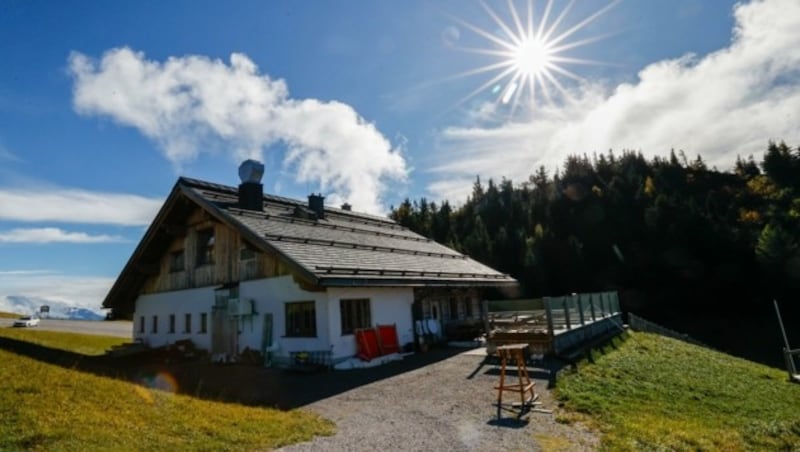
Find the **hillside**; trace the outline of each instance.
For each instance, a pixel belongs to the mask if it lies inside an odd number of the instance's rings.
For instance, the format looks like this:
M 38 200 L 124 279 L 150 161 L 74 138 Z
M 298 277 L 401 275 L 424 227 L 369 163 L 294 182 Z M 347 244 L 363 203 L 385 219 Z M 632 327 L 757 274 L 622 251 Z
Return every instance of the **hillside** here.
M 622 308 L 733 354 L 771 365 L 780 365 L 781 340 L 771 299 L 779 300 L 785 319 L 800 316 L 800 305 L 794 302 L 800 295 L 800 148 L 771 142 L 758 163 L 754 158 L 739 159 L 730 171 L 707 166 L 700 156 L 690 161 L 682 151 L 646 159 L 641 152 L 609 153 L 568 157 L 561 168 L 552 173 L 541 167 L 526 181 L 475 181 L 470 198 L 462 205 L 405 200 L 389 214 L 401 224 L 520 280 L 521 299 L 617 289 Z M 798 332 L 788 331 L 790 343 L 800 342 Z M 512 294 L 487 294 L 496 298 L 509 298 Z
M 330 423 L 314 415 L 298 411 L 284 411 L 204 400 L 153 388 L 169 388 L 170 375 L 143 376 L 141 385 L 82 372 L 71 367 L 50 364 L 11 352 L 16 341 L 89 355 L 101 354 L 112 344 L 124 342 L 120 339 L 43 331 L 2 328 L 0 332 L 0 400 L 0 450 L 244 450 L 269 449 L 309 439 L 318 434 L 330 434 L 333 428 Z
M 564 406 L 574 414 L 564 417 L 561 421 L 583 420 L 603 431 L 603 447 L 614 450 L 733 450 L 752 449 L 763 450 L 796 449 L 800 444 L 800 385 L 789 383 L 783 371 L 668 338 L 645 333 L 630 333 L 625 340 L 594 355 L 595 363 L 581 365 L 578 371 L 570 373 L 559 379 L 557 393 Z

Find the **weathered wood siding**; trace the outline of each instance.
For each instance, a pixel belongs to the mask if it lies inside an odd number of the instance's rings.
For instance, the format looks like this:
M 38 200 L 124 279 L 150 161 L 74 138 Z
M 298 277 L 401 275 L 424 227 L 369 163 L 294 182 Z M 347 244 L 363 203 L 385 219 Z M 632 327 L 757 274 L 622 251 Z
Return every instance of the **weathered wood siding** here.
M 244 244 L 238 232 L 217 221 L 199 208 L 186 221 L 184 225 L 170 225 L 170 231 L 175 237 L 160 258 L 157 274 L 150 277 L 144 287 L 143 293 L 156 293 L 217 285 L 233 282 L 287 275 L 291 274 L 288 269 L 276 256 L 269 253 L 256 251 L 253 256 L 244 260 L 240 260 L 240 251 Z M 214 232 L 213 263 L 209 263 L 198 265 L 198 256 L 204 248 L 199 242 L 199 234 L 212 228 Z M 184 249 L 184 269 L 180 271 L 170 271 L 170 254 Z

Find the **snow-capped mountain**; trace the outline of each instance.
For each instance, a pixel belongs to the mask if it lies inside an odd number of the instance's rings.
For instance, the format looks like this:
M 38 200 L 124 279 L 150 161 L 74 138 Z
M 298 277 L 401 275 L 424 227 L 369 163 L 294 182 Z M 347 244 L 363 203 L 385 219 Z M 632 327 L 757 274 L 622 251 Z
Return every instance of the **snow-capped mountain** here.
M 105 318 L 103 311 L 99 308 L 93 309 L 85 307 L 76 307 L 60 301 L 49 300 L 43 298 L 14 295 L 10 295 L 0 299 L 0 311 L 16 313 L 28 315 L 35 314 L 39 314 L 41 306 L 49 306 L 50 310 L 48 316 L 49 318 L 60 319 L 85 320 L 101 320 Z

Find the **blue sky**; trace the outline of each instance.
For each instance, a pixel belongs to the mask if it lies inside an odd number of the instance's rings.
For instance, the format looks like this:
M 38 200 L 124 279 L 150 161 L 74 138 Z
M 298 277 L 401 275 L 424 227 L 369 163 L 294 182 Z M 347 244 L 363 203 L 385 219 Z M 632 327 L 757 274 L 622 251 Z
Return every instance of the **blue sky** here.
M 567 154 L 636 149 L 653 156 L 679 148 L 725 170 L 730 168 L 737 154 L 758 156 L 770 139 L 800 142 L 800 5 L 794 0 L 770 0 L 751 2 L 684 0 L 551 2 L 547 26 L 564 13 L 549 40 L 569 32 L 557 45 L 570 47 L 553 56 L 603 64 L 557 63 L 576 77 L 554 70 L 550 72 L 562 89 L 543 78 L 551 98 L 544 98 L 541 85 L 531 98 L 525 91 L 515 100 L 508 76 L 477 91 L 499 71 L 458 75 L 510 59 L 495 54 L 517 29 L 508 2 L 440 1 L 213 2 L 209 1 L 57 2 L 5 0 L 0 5 L 0 309 L 6 296 L 21 295 L 94 308 L 100 303 L 179 174 L 232 185 L 238 184 L 237 163 L 252 156 L 266 162 L 265 191 L 298 198 L 320 190 L 331 203 L 349 202 L 358 210 L 383 213 L 406 197 L 463 202 L 476 175 L 522 181 L 540 164 L 553 171 Z M 533 26 L 544 16 L 548 1 L 533 2 Z M 511 2 L 525 29 L 528 2 Z

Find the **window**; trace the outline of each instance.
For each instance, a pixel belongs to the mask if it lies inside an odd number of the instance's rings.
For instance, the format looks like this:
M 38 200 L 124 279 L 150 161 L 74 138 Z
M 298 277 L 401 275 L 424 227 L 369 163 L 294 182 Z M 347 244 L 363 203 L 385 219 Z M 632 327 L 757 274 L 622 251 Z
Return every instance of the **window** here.
M 140 316 L 139 331 L 139 333 L 145 333 L 145 318 L 144 316 Z
M 200 313 L 200 333 L 203 334 L 207 333 L 207 313 L 203 312 L 205 313 Z
M 185 317 L 185 324 L 184 333 L 191 333 L 191 314 L 186 312 Z
M 197 266 L 214 264 L 214 248 L 215 240 L 213 228 L 202 230 L 197 232 Z
M 356 329 L 363 328 L 367 328 L 371 326 L 370 299 L 340 299 L 341 325 L 342 335 L 353 334 Z
M 175 316 L 174 314 L 170 314 L 169 317 L 169 324 L 168 333 L 175 333 Z
M 184 250 L 179 250 L 170 253 L 169 258 L 169 272 L 179 272 L 185 270 L 185 255 Z
M 285 307 L 286 311 L 286 336 L 293 337 L 316 337 L 316 324 L 315 301 L 308 301 L 306 302 L 294 302 L 286 303 Z
M 226 308 L 227 310 L 229 299 L 235 298 L 239 298 L 239 290 L 238 283 L 235 283 L 235 285 L 227 285 L 214 290 L 215 298 L 215 306 L 221 308 Z
M 256 250 L 248 244 L 246 242 L 242 242 L 240 250 L 240 260 L 244 261 L 247 260 L 254 259 L 256 256 Z
M 154 315 L 152 318 L 152 333 L 157 333 L 158 331 L 158 316 Z

